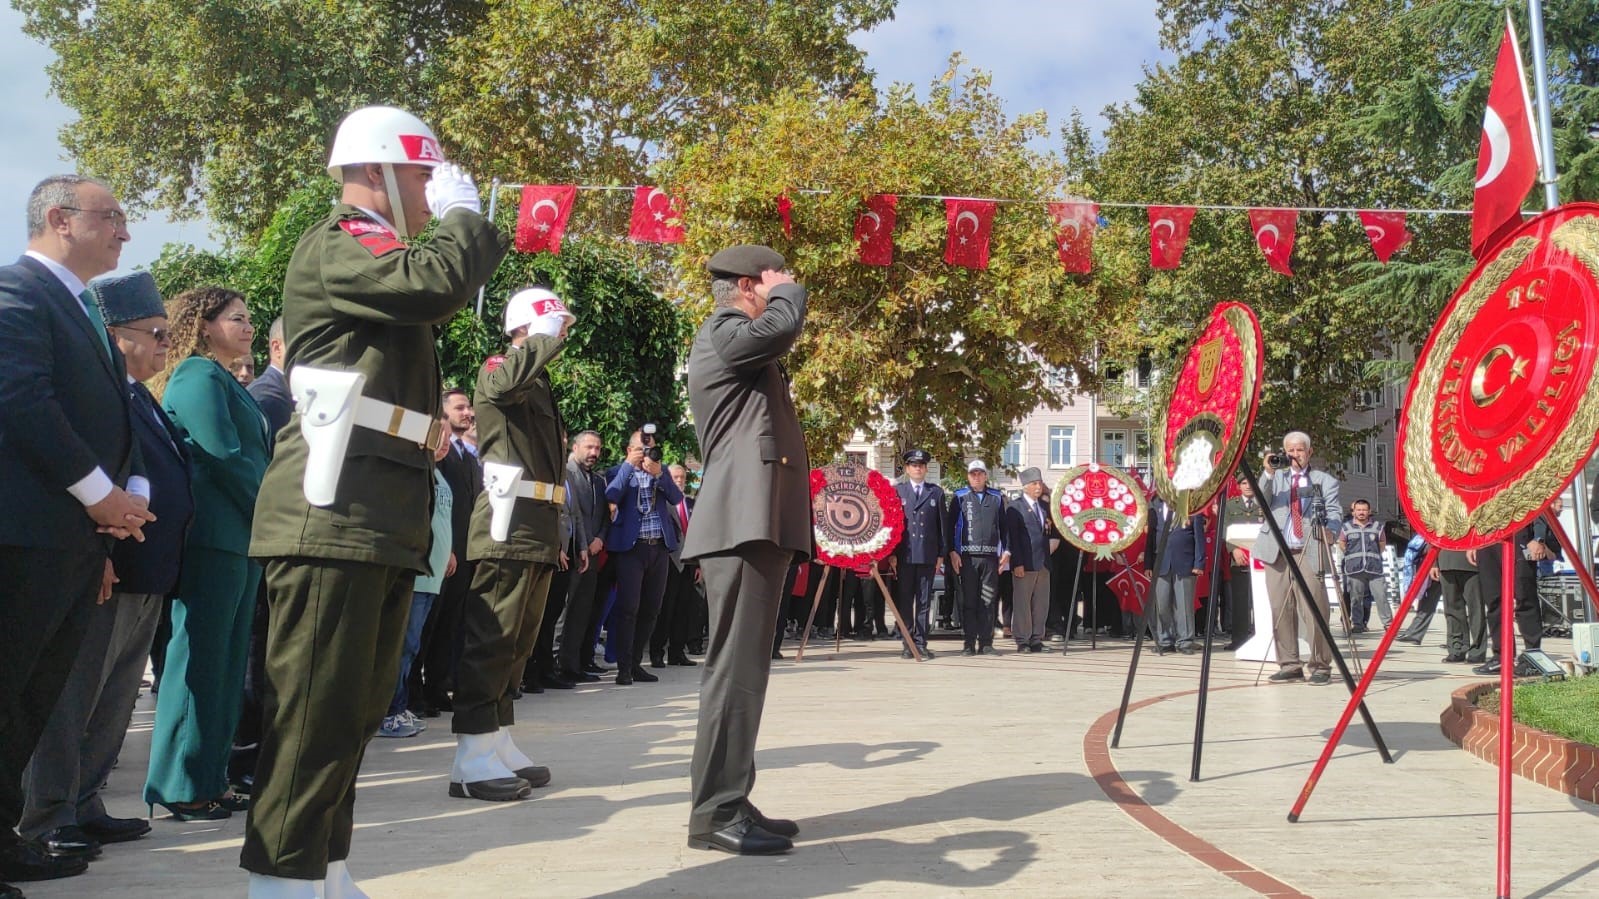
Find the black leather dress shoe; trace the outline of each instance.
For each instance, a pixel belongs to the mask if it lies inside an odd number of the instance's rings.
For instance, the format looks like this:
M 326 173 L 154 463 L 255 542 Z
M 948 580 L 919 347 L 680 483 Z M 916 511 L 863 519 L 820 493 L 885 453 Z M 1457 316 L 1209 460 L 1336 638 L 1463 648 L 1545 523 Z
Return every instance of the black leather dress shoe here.
M 1473 668 L 1472 673 L 1480 675 L 1498 675 L 1501 671 L 1501 662 L 1499 658 L 1495 657 Z
M 757 826 L 775 835 L 791 839 L 799 834 L 799 829 L 796 822 L 790 819 L 768 818 L 761 811 L 746 800 L 745 806 L 750 816 Z
M 974 656 L 977 654 L 975 649 L 971 646 L 967 646 L 963 648 L 961 655 L 966 656 Z
M 665 661 L 662 655 L 651 654 L 650 667 L 658 669 L 666 667 Z
M 451 782 L 448 789 L 449 796 L 456 798 L 470 798 L 497 802 L 522 800 L 531 796 L 532 788 L 529 782 L 519 777 L 509 778 L 498 778 L 474 782 Z
M 628 671 L 618 670 L 616 674 L 615 685 L 622 686 L 632 685 L 634 681 L 632 673 Z
M 596 682 L 600 679 L 598 675 L 585 672 L 574 672 L 569 669 L 562 669 L 559 673 L 559 677 L 567 681 L 574 683 L 587 683 Z
M 937 656 L 929 648 L 922 646 L 918 647 L 918 651 L 924 661 L 933 659 Z
M 25 899 L 24 893 L 19 889 L 9 884 L 4 883 L 0 883 L 0 899 Z
M 98 857 L 101 853 L 101 844 L 76 825 L 67 825 L 48 831 L 39 838 L 39 842 L 50 855 L 62 858 L 82 859 L 86 861 Z
M 82 858 L 52 856 L 39 842 L 17 842 L 0 850 L 0 881 L 28 882 L 62 878 L 82 874 L 87 868 L 88 862 Z
M 674 666 L 691 667 L 695 667 L 699 664 L 685 655 L 678 656 L 669 658 L 669 664 Z
M 528 782 L 530 788 L 538 788 L 548 785 L 551 779 L 550 770 L 544 766 L 531 765 L 523 768 L 516 769 L 514 772 L 517 777 Z
M 1267 680 L 1275 682 L 1283 682 L 1295 680 L 1303 680 L 1305 677 L 1303 670 L 1299 668 L 1292 669 L 1281 669 L 1277 672 L 1271 675 Z
M 1467 660 L 1464 654 L 1450 653 L 1440 660 L 1444 663 L 1461 663 Z
M 150 832 L 151 826 L 148 820 L 140 818 L 116 818 L 107 815 L 85 822 L 79 825 L 84 832 L 103 844 L 125 842 L 137 839 Z
M 646 683 L 653 683 L 659 681 L 659 677 L 651 673 L 642 667 L 634 665 L 632 672 L 632 677 L 634 681 Z
M 552 689 L 569 690 L 574 688 L 575 684 L 569 680 L 552 674 L 539 675 L 538 683 L 543 687 L 547 689 Z
M 901 655 L 902 659 L 909 660 L 913 659 L 914 657 L 910 649 L 903 649 Z
M 713 849 L 735 854 L 748 855 L 767 855 L 787 852 L 794 847 L 791 840 L 765 830 L 755 823 L 753 819 L 747 818 L 715 832 L 700 834 L 690 834 L 687 845 L 692 848 Z
M 771 656 L 772 660 L 783 660 L 786 658 L 779 649 L 774 648 Z
M 599 665 L 591 661 L 583 663 L 582 669 L 584 672 L 597 675 L 608 673 L 611 669 Z

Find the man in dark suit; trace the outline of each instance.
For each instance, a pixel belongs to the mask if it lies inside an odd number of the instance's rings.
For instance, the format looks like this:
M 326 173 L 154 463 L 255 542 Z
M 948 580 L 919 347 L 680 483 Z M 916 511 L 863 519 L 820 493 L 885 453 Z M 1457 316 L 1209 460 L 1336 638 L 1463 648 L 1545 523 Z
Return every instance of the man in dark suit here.
M 1051 594 L 1051 542 L 1056 539 L 1054 527 L 1042 498 L 1044 490 L 1042 474 L 1038 468 L 1028 468 L 1021 473 L 1024 495 L 1009 504 L 1005 513 L 1005 544 L 1010 547 L 1013 597 L 1011 631 L 1019 652 L 1041 653 L 1047 650 L 1044 641 Z
M 12 831 L 23 811 L 22 774 L 68 676 L 96 600 L 109 596 L 112 579 L 109 537 L 143 539 L 143 525 L 155 519 L 148 509 L 148 486 L 133 438 L 124 360 L 110 339 L 84 281 L 114 269 L 128 234 L 125 215 L 109 188 L 91 179 L 68 175 L 46 178 L 30 194 L 27 213 L 28 249 L 22 260 L 0 269 L 0 507 L 16 513 L 0 517 L 0 697 L 0 880 L 34 880 L 75 875 L 87 867 L 82 858 L 58 858 Z M 0 896 L 15 891 L 0 883 Z
M 1160 567 L 1149 572 L 1153 583 L 1157 651 L 1161 653 L 1176 650 L 1188 655 L 1194 653 L 1195 621 L 1194 590 L 1205 561 L 1205 520 L 1202 514 L 1193 514 L 1185 521 L 1178 521 L 1170 506 L 1157 498 L 1151 505 L 1149 526 L 1154 535 L 1154 545 L 1160 547 Z M 1146 553 L 1146 564 L 1153 564 L 1153 558 Z
M 596 595 L 601 559 L 610 525 L 610 511 L 605 497 L 606 481 L 595 469 L 602 451 L 602 439 L 596 431 L 584 430 L 571 440 L 571 451 L 566 464 L 566 481 L 574 495 L 573 512 L 581 518 L 581 531 L 588 536 L 589 566 L 571 575 L 557 658 L 561 677 L 572 682 L 594 682 L 605 669 L 597 664 L 593 656 L 598 624 Z
M 635 430 L 629 440 L 626 458 L 614 471 L 605 491 L 606 500 L 618 508 L 605 545 L 616 566 L 617 596 L 610 620 L 610 635 L 615 637 L 615 654 L 618 664 L 616 683 L 624 686 L 636 681 L 655 682 L 659 678 L 645 670 L 640 663 L 651 636 L 667 584 L 670 555 L 680 548 L 676 508 L 684 497 L 671 478 L 666 476 L 660 461 L 647 455 L 641 432 Z
M 193 512 L 188 453 L 180 434 L 143 383 L 164 369 L 168 350 L 167 321 L 161 297 L 149 272 L 97 280 L 89 287 L 125 360 L 133 430 L 151 489 L 151 510 L 158 518 L 144 528 L 145 541 L 121 541 L 111 551 L 117 581 L 110 599 L 91 608 L 81 645 L 66 684 L 44 730 L 26 773 L 26 805 L 18 831 L 27 839 L 37 839 L 55 856 L 90 858 L 99 853 L 101 844 L 136 839 L 151 830 L 145 818 L 112 818 L 98 795 L 121 749 L 166 595 L 176 586 L 186 528 Z
M 755 778 L 754 752 L 771 665 L 771 643 L 790 561 L 809 559 L 812 547 L 808 460 L 803 435 L 781 361 L 793 347 L 805 320 L 806 291 L 783 272 L 784 258 L 767 247 L 745 245 L 719 251 L 708 262 L 716 308 L 693 340 L 688 367 L 689 398 L 705 466 L 694 525 L 687 535 L 682 557 L 701 563 L 709 607 L 709 635 L 691 772 L 690 847 L 764 855 L 788 851 L 798 830 L 792 821 L 766 818 L 748 800 Z
M 442 392 L 442 408 L 451 431 L 449 452 L 435 464 L 452 492 L 451 524 L 452 550 L 458 560 L 455 572 L 446 578 L 429 614 L 422 638 L 418 664 L 413 666 L 409 694 L 412 711 L 425 717 L 437 717 L 441 711 L 454 709 L 449 695 L 461 651 L 461 615 L 477 564 L 467 558 L 467 545 L 472 513 L 483 483 L 482 467 L 475 446 L 462 437 L 475 423 L 475 415 L 469 395 L 462 388 L 451 388 Z
M 283 318 L 279 316 L 273 320 L 268 329 L 268 348 L 269 366 L 247 386 L 247 390 L 256 401 L 267 420 L 269 429 L 274 438 L 279 430 L 288 422 L 293 413 L 294 403 L 283 367 L 286 353 L 286 345 L 283 335 Z
M 1537 568 L 1540 561 L 1562 557 L 1562 552 L 1546 521 L 1537 520 L 1514 533 L 1513 597 L 1516 625 L 1528 650 L 1540 649 L 1543 630 L 1539 605 Z M 1501 614 L 1504 549 L 1499 543 L 1473 551 L 1480 573 L 1480 589 L 1483 601 L 1485 624 L 1491 646 L 1491 654 L 1482 665 L 1473 668 L 1473 673 L 1481 675 L 1499 675 L 1504 654 L 1501 650 Z M 1514 635 L 1509 637 L 1509 656 L 1516 658 Z M 1518 670 L 1517 676 L 1532 676 L 1538 672 Z
M 932 456 L 923 449 L 912 449 L 903 455 L 906 479 L 895 486 L 905 512 L 905 533 L 889 562 L 897 578 L 896 591 L 897 618 L 902 624 L 911 623 L 913 641 L 924 661 L 933 658 L 926 641 L 930 623 L 930 606 L 934 576 L 942 570 L 943 559 L 950 549 L 947 514 L 944 492 L 938 484 L 926 482 L 927 465 Z M 901 658 L 914 658 L 907 648 Z
M 698 664 L 687 657 L 687 645 L 694 623 L 698 621 L 697 608 L 701 600 L 699 565 L 681 558 L 681 538 L 678 547 L 671 551 L 666 590 L 650 643 L 651 667 L 661 668 L 668 662 L 674 666 L 693 667 Z M 681 536 L 685 534 L 693 515 L 694 499 L 687 495 L 687 468 L 680 464 L 672 464 L 668 468 L 672 480 L 684 498 L 672 508 L 670 515 Z

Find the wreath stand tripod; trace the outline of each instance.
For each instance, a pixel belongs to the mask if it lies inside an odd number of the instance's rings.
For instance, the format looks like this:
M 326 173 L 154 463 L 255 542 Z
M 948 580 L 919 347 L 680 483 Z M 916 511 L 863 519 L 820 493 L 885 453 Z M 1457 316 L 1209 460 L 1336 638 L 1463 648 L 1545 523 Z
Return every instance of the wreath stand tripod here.
M 829 565 L 824 567 L 812 607 L 801 635 L 801 641 L 795 656 L 796 664 L 803 660 L 805 650 L 829 577 L 834 570 L 839 571 L 838 588 L 836 596 L 834 617 L 835 653 L 842 652 L 842 634 L 839 626 L 843 615 L 844 580 L 848 573 L 844 569 Z M 910 628 L 904 619 L 892 593 L 888 589 L 877 564 L 874 560 L 869 570 L 871 576 L 884 597 L 886 607 L 892 610 L 897 630 L 914 660 L 920 662 L 923 658 L 910 635 Z

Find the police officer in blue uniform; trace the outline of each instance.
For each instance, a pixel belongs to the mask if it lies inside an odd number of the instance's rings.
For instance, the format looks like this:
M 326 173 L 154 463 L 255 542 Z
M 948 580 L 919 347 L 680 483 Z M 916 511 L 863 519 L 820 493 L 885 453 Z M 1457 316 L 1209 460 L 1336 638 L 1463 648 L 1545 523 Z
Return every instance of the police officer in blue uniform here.
M 927 466 L 932 457 L 924 449 L 912 449 L 903 454 L 906 477 L 895 486 L 905 512 L 905 532 L 889 563 L 897 578 L 896 591 L 897 618 L 903 625 L 910 623 L 913 641 L 924 660 L 934 657 L 927 647 L 933 582 L 951 548 L 944 490 L 937 483 L 926 482 Z M 902 652 L 902 659 L 914 658 L 908 648 Z
M 993 646 L 993 616 L 998 595 L 999 569 L 1010 561 L 1002 526 L 1002 516 L 1007 504 L 1003 493 L 987 486 L 988 468 L 982 460 L 973 460 L 968 465 L 968 485 L 955 492 L 949 516 L 951 540 L 949 557 L 951 566 L 960 579 L 963 599 L 964 655 L 1001 654 Z

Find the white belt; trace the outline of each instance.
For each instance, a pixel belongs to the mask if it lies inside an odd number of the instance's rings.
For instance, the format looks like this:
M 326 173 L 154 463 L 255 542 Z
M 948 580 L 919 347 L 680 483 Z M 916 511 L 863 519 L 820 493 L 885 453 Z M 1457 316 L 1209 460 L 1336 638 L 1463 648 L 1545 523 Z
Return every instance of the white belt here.
M 557 485 L 544 482 L 530 481 L 519 481 L 516 490 L 516 497 L 558 504 L 565 503 L 565 485 Z
M 444 440 L 442 421 L 432 416 L 407 409 L 397 405 L 363 396 L 356 401 L 354 413 L 354 424 L 415 443 L 430 450 L 437 450 Z

